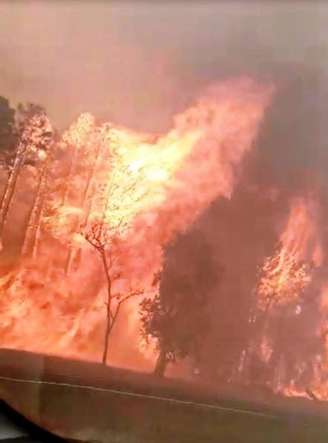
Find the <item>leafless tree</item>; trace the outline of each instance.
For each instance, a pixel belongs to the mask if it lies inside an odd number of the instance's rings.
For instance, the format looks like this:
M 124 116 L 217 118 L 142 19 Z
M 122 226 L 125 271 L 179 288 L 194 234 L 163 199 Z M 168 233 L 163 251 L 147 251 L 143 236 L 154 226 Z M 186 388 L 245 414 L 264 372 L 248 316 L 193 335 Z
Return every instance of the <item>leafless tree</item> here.
M 133 297 L 143 294 L 141 290 L 131 290 L 127 295 L 114 295 L 112 291 L 112 284 L 114 276 L 111 275 L 112 264 L 114 259 L 111 248 L 111 234 L 109 230 L 101 220 L 93 223 L 88 231 L 84 235 L 89 244 L 96 250 L 100 257 L 105 277 L 107 290 L 106 305 L 106 323 L 103 352 L 102 357 L 102 363 L 107 365 L 109 342 L 110 336 L 116 323 L 123 304 Z

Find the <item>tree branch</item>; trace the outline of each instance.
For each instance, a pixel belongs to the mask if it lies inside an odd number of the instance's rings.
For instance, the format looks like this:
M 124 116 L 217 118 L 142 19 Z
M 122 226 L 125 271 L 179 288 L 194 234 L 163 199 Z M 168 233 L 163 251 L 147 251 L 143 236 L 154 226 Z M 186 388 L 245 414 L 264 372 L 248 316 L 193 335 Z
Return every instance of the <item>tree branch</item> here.
M 140 291 L 136 291 L 126 296 L 119 301 L 116 307 L 113 318 L 112 323 L 112 327 L 114 325 L 120 310 L 122 305 L 129 299 L 136 296 L 140 295 L 143 293 L 140 289 Z

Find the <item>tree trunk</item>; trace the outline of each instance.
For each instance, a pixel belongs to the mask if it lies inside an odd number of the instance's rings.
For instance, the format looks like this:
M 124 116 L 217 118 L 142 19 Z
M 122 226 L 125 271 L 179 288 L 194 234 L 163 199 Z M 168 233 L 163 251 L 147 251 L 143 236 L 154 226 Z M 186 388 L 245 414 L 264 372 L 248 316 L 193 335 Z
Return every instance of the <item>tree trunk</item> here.
M 78 157 L 78 150 L 73 146 L 71 146 L 71 147 L 73 151 L 70 160 L 70 164 L 68 173 L 67 177 L 65 181 L 66 186 L 64 188 L 62 196 L 62 205 L 64 205 L 67 203 L 70 187 L 74 172 L 76 168 Z
M 107 302 L 106 319 L 106 328 L 105 333 L 104 346 L 102 358 L 102 362 L 105 366 L 107 363 L 109 338 L 112 327 L 111 314 L 110 309 L 108 304 Z
M 48 152 L 48 156 L 43 165 L 40 174 L 34 201 L 32 207 L 28 221 L 24 240 L 22 250 L 22 255 L 25 256 L 31 255 L 34 257 L 36 256 L 38 239 L 40 232 L 40 225 L 44 199 L 44 195 L 46 190 L 47 176 L 50 155 Z
M 84 219 L 82 222 L 83 229 L 87 224 L 90 211 L 90 205 L 91 204 L 87 205 L 87 201 L 88 197 L 99 160 L 100 154 L 100 144 L 99 144 L 96 151 L 94 161 L 91 168 L 89 169 L 81 203 L 81 206 L 84 211 Z M 65 267 L 65 274 L 68 276 L 72 268 L 73 262 L 76 260 L 79 265 L 81 254 L 81 249 L 73 246 L 70 246 L 67 257 Z M 80 224 L 80 220 L 77 220 L 74 227 L 74 231 L 76 232 Z
M 70 164 L 68 174 L 65 182 L 66 182 L 62 196 L 62 205 L 64 206 L 68 201 L 69 197 L 69 193 L 71 184 L 78 161 L 78 149 L 74 146 L 70 145 L 72 152 L 70 160 Z M 69 261 L 69 257 L 72 246 L 68 246 L 68 256 L 63 266 L 64 266 L 65 274 L 69 273 L 68 272 Z
M 103 249 L 100 251 L 104 270 L 106 278 L 107 288 L 106 316 L 106 326 L 104 342 L 104 347 L 102 359 L 102 363 L 106 365 L 107 364 L 108 350 L 109 339 L 113 326 L 113 322 L 111 308 L 112 295 L 111 294 L 111 279 L 109 271 L 110 264 L 108 263 L 106 255 L 106 251 Z
M 27 149 L 27 144 L 20 142 L 17 150 L 15 159 L 14 164 L 10 172 L 1 201 L 0 206 L 0 242 L 2 238 L 4 226 L 6 222 L 7 216 L 14 193 L 17 181 L 21 168 L 24 163 L 25 158 Z
M 168 362 L 166 355 L 166 352 L 163 350 L 161 350 L 159 354 L 155 365 L 154 371 L 153 374 L 159 377 L 164 377 L 165 372 Z

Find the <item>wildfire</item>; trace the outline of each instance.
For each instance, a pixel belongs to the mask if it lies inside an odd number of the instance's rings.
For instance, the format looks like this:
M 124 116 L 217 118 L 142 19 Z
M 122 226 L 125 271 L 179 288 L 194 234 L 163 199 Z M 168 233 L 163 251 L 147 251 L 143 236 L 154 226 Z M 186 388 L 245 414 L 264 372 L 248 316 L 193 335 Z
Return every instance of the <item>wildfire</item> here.
M 315 222 L 313 218 L 314 208 L 314 203 L 303 199 L 296 199 L 292 204 L 287 224 L 280 237 L 279 246 L 277 251 L 273 256 L 266 259 L 261 272 L 262 275 L 258 287 L 258 305 L 261 310 L 265 311 L 269 309 L 273 306 L 278 306 L 297 301 L 311 281 L 311 266 L 320 266 L 322 259 L 322 250 L 320 240 L 317 236 Z
M 318 206 L 316 200 L 308 197 L 294 199 L 291 203 L 290 213 L 285 227 L 280 236 L 279 245 L 277 252 L 265 260 L 257 289 L 257 309 L 261 314 L 264 321 L 262 329 L 259 333 L 261 337 L 260 344 L 257 351 L 265 363 L 270 364 L 272 355 L 276 354 L 274 362 L 275 382 L 273 388 L 284 393 L 284 395 L 323 399 L 327 398 L 326 370 L 323 364 L 322 356 L 318 350 L 312 357 L 312 361 L 293 363 L 294 377 L 288 381 L 284 377 L 287 356 L 281 353 L 278 359 L 274 342 L 277 338 L 276 330 L 270 323 L 276 324 L 280 330 L 294 317 L 301 314 L 306 292 L 313 280 L 315 273 L 323 264 L 324 257 L 318 222 Z M 321 316 L 318 337 L 322 332 L 324 314 Z M 321 311 L 324 311 L 324 295 L 321 299 Z M 269 334 L 275 334 L 272 338 Z M 292 306 L 292 311 L 288 310 Z
M 312 384 L 314 389 L 316 393 L 319 398 L 327 400 L 328 398 L 328 308 L 328 287 L 327 282 L 324 282 L 320 295 L 320 319 L 317 332 L 322 341 L 323 347 L 323 352 L 318 361 L 317 364 L 315 376 Z
M 107 123 L 98 126 L 93 116 L 85 113 L 66 131 L 54 149 L 65 160 L 66 168 L 55 158 L 47 172 L 50 178 L 44 195 L 40 221 L 41 239 L 38 244 L 36 257 L 26 257 L 18 266 L 9 282 L 6 277 L 1 283 L 0 314 L 0 346 L 97 359 L 101 351 L 105 317 L 106 290 L 98 256 L 85 239 L 85 234 L 95 222 L 102 224 L 111 256 L 110 276 L 114 303 L 118 303 L 124 295 L 136 292 L 142 296 L 154 296 L 158 290 L 158 281 L 154 278 L 162 269 L 163 247 L 187 227 L 220 195 L 229 198 L 232 194 L 244 156 L 252 147 L 266 108 L 270 102 L 273 90 L 248 78 L 224 82 L 211 89 L 193 107 L 176 117 L 173 129 L 163 136 L 155 137 L 150 134 L 141 134 Z M 144 369 L 148 364 L 140 349 L 138 309 L 140 298 L 133 298 L 124 306 L 120 321 L 114 331 L 114 346 L 110 349 L 111 363 Z

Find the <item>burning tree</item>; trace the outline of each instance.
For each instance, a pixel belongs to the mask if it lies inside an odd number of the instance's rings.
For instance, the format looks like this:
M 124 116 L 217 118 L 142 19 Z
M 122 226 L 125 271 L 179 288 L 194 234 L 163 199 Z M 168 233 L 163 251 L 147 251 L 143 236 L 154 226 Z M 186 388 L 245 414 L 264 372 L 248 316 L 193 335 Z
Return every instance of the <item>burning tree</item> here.
M 281 346 L 285 330 L 288 330 L 288 325 L 291 321 L 290 317 L 294 314 L 300 314 L 302 307 L 302 297 L 311 280 L 310 266 L 307 262 L 300 261 L 283 247 L 271 257 L 265 260 L 262 270 L 262 274 L 257 288 L 258 298 L 258 310 L 259 320 L 263 322 L 260 328 L 262 335 L 260 349 L 260 354 L 263 360 L 276 366 L 276 373 L 274 385 L 279 385 L 284 364 L 282 360 L 283 350 Z M 275 326 L 274 330 L 269 331 L 269 318 Z M 259 327 L 258 321 L 254 327 Z M 277 342 L 274 347 L 273 341 Z
M 82 170 L 87 171 L 84 175 L 84 182 L 80 199 L 80 204 L 82 211 L 81 217 L 77 217 L 73 228 L 74 232 L 78 230 L 81 225 L 83 229 L 87 226 L 91 211 L 93 196 L 95 192 L 93 187 L 98 170 L 99 172 L 100 161 L 105 159 L 102 150 L 104 147 L 104 142 L 103 138 L 104 134 L 103 128 L 93 128 L 93 131 L 89 133 L 81 156 Z M 65 271 L 68 276 L 74 262 L 78 266 L 82 252 L 79 246 L 75 247 L 75 245 L 70 245 L 65 266 Z
M 54 136 L 51 126 L 50 121 L 47 121 L 46 115 L 44 118 L 44 123 L 48 130 L 46 136 L 44 133 L 44 141 L 39 146 L 35 153 L 35 158 L 33 161 L 37 170 L 37 180 L 34 198 L 28 219 L 22 250 L 22 256 L 32 255 L 35 259 L 40 235 L 41 225 L 48 186 L 48 179 L 50 167 L 54 158 L 55 143 Z
M 258 298 L 258 308 L 266 317 L 272 308 L 286 305 L 298 301 L 311 280 L 310 267 L 308 263 L 299 261 L 282 246 L 273 256 L 266 259 L 263 266 L 257 290 Z
M 113 282 L 120 277 L 122 263 L 117 263 L 121 254 L 120 249 L 131 229 L 133 217 L 147 200 L 151 190 L 146 168 L 142 164 L 135 165 L 123 155 L 119 137 L 115 138 L 115 134 L 110 130 L 108 136 L 103 139 L 103 143 L 109 143 L 111 148 L 111 156 L 103 154 L 103 163 L 104 171 L 94 171 L 87 181 L 87 189 L 91 186 L 90 182 L 93 177 L 98 190 L 98 198 L 91 202 L 82 225 L 83 234 L 88 243 L 96 250 L 100 257 L 105 277 L 107 293 L 106 300 L 106 325 L 102 363 L 107 364 L 109 339 L 116 322 L 122 306 L 133 297 L 143 294 L 143 290 L 132 284 L 125 286 L 124 290 L 117 292 L 113 292 Z
M 65 206 L 73 205 L 80 208 L 80 216 L 76 216 L 72 228 L 73 232 L 77 232 L 81 223 L 81 218 L 85 217 L 85 205 L 94 176 L 95 170 L 102 145 L 99 135 L 100 130 L 96 127 L 94 117 L 88 113 L 84 113 L 78 119 L 64 134 L 62 138 L 63 144 L 67 155 L 69 152 L 70 162 L 67 176 L 67 180 L 62 190 L 62 205 Z M 68 248 L 65 266 L 65 272 L 69 275 L 76 253 L 76 247 L 71 241 Z
M 315 202 L 308 198 L 296 198 L 292 200 L 288 220 L 280 236 L 280 241 L 276 251 L 272 256 L 266 258 L 259 274 L 259 280 L 254 292 L 255 298 L 253 311 L 250 317 L 251 337 L 250 344 L 245 352 L 247 368 L 251 362 L 253 369 L 256 362 L 267 374 L 269 365 L 274 371 L 273 377 L 271 381 L 274 387 L 281 389 L 282 385 L 282 379 L 286 379 L 287 365 L 296 372 L 300 372 L 297 366 L 297 346 L 290 346 L 290 337 L 294 335 L 301 322 L 302 318 L 307 318 L 310 309 L 307 305 L 309 288 L 316 268 L 320 266 L 322 257 L 321 246 L 316 225 L 317 210 Z M 315 339 L 310 332 L 306 339 L 308 347 L 316 348 Z M 305 365 L 302 371 L 305 372 Z
M 8 100 L 0 96 L 0 155 L 2 163 L 6 168 L 11 163 L 13 152 L 15 148 L 17 140 L 16 139 L 15 114 L 15 109 L 11 108 Z
M 126 294 L 124 295 L 120 293 L 116 294 L 113 293 L 112 288 L 113 279 L 115 279 L 115 275 L 112 274 L 113 264 L 115 257 L 113 253 L 113 245 L 116 240 L 114 235 L 109 231 L 111 230 L 104 225 L 103 221 L 96 222 L 93 222 L 90 228 L 85 234 L 86 239 L 92 247 L 96 250 L 100 257 L 106 281 L 107 295 L 105 304 L 106 306 L 106 325 L 102 361 L 103 365 L 107 363 L 108 352 L 110 335 L 115 325 L 121 308 L 124 303 L 133 297 L 142 294 L 142 290 L 131 290 Z
M 18 177 L 22 167 L 26 164 L 27 160 L 34 162 L 36 156 L 42 155 L 41 153 L 49 144 L 53 131 L 44 109 L 39 106 L 33 104 L 29 104 L 25 106 L 20 105 L 18 109 L 17 127 L 18 135 L 18 144 L 13 164 L 10 169 L 8 177 L 2 197 L 0 205 L 0 239 L 2 236 L 4 227 L 9 209 L 16 187 Z
M 96 125 L 92 116 L 84 115 L 64 135 L 56 146 L 66 145 L 50 167 L 51 178 L 45 199 L 41 222 L 44 229 L 38 260 L 21 260 L 20 270 L 30 264 L 41 281 L 49 281 L 54 273 L 62 284 L 60 302 L 45 304 L 43 298 L 35 295 L 35 284 L 28 285 L 26 272 L 21 273 L 22 294 L 29 294 L 28 300 L 30 317 L 23 327 L 20 321 L 20 301 L 15 298 L 15 288 L 11 284 L 12 298 L 1 297 L 3 321 L 0 326 L 2 345 L 21 347 L 45 352 L 49 350 L 48 341 L 40 339 L 40 332 L 53 316 L 53 308 L 58 310 L 61 320 L 52 324 L 52 329 L 42 336 L 52 336 L 51 351 L 60 354 L 86 356 L 96 358 L 99 326 L 103 324 L 103 290 L 106 289 L 106 312 L 107 318 L 104 357 L 106 363 L 109 339 L 124 304 L 125 331 L 132 349 L 138 351 L 140 342 L 139 302 L 128 300 L 141 293 L 151 301 L 159 291 L 157 275 L 161 272 L 165 247 L 198 218 L 217 197 L 230 198 L 239 176 L 238 171 L 245 154 L 251 150 L 266 109 L 271 100 L 273 89 L 270 85 L 260 85 L 252 79 L 245 78 L 223 82 L 207 92 L 193 107 L 175 118 L 173 127 L 169 132 L 160 136 L 139 133 L 108 123 Z M 35 142 L 28 143 L 28 130 L 22 139 L 14 168 L 16 176 L 27 159 L 28 146 L 35 147 Z M 185 294 L 198 287 L 183 278 L 180 294 L 175 303 L 180 314 L 186 301 Z M 192 291 L 195 304 L 206 307 L 207 291 Z M 190 323 L 185 327 L 185 331 L 201 322 L 194 313 L 190 313 Z M 33 212 L 39 220 L 40 200 L 38 196 Z M 43 194 L 44 187 L 41 180 L 38 195 Z M 97 271 L 101 272 L 106 285 L 98 277 Z M 14 190 L 12 175 L 10 189 Z M 32 216 L 30 225 L 36 225 Z M 33 321 L 34 333 L 29 327 Z M 143 351 L 142 359 L 148 360 Z

